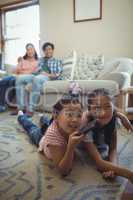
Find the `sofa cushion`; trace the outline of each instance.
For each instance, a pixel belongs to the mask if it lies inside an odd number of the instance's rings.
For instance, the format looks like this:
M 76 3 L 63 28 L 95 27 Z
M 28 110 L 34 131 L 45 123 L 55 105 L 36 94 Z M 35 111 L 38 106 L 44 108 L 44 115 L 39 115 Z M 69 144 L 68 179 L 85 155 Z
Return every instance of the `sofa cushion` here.
M 104 56 L 102 54 L 98 55 L 90 55 L 90 56 L 86 54 L 82 54 L 82 55 L 78 57 L 77 62 L 75 69 L 74 80 L 92 80 L 97 78 L 103 69 L 104 65 Z
M 72 59 L 64 59 L 62 63 L 63 67 L 63 72 L 62 70 L 61 78 L 64 80 L 70 80 L 71 78 L 72 66 L 73 62 Z
M 83 66 L 79 64 L 77 64 L 76 69 L 74 76 L 74 80 L 90 80 L 95 79 L 97 73 L 95 72 L 97 72 L 95 68 L 95 65 L 90 64 L 88 65 L 83 65 Z
M 77 56 L 76 51 L 73 50 L 71 53 L 62 60 L 63 70 L 62 75 L 61 73 L 61 78 L 64 80 L 73 80 L 75 67 L 77 60 Z
M 99 65 L 104 65 L 104 55 L 103 54 L 100 54 L 96 55 L 90 55 L 86 56 L 88 57 L 88 60 L 90 64 Z

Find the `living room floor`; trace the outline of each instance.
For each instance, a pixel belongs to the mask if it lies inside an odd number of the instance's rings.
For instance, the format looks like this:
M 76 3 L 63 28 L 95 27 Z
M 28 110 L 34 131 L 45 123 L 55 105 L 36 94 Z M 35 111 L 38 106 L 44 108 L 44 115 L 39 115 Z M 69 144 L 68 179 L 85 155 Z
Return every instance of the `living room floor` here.
M 72 171 L 70 175 L 64 178 L 60 176 L 56 171 L 52 163 L 45 158 L 44 155 L 38 153 L 37 148 L 32 144 L 30 142 L 28 137 L 20 126 L 18 125 L 16 116 L 10 116 L 8 112 L 0 114 L 0 200 L 110 200 L 108 199 L 117 200 L 129 200 L 133 199 L 133 187 L 126 179 L 118 177 L 115 181 L 111 182 L 104 180 L 101 175 L 96 169 L 95 165 L 87 155 L 83 155 L 83 152 L 78 152 L 76 160 Z M 133 170 L 133 154 L 132 150 L 133 142 L 133 136 L 128 134 L 122 127 L 119 131 L 118 144 L 119 160 L 120 164 Z M 35 123 L 38 123 L 39 113 L 35 113 L 37 114 L 33 118 Z

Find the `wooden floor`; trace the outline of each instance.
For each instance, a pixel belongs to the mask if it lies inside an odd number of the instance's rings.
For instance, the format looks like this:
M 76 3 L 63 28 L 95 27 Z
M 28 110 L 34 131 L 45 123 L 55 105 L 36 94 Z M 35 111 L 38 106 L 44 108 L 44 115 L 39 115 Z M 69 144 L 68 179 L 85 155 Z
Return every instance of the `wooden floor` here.
M 132 184 L 129 182 L 128 182 L 125 190 L 122 196 L 122 199 L 120 200 L 133 200 L 133 184 Z

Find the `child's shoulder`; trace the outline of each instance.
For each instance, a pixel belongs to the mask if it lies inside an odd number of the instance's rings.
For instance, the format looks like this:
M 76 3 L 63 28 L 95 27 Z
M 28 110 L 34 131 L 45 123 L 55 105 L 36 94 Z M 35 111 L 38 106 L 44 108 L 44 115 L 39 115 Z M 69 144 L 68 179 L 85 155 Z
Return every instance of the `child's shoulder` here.
M 49 142 L 50 140 L 50 144 L 53 140 L 55 142 L 53 143 L 60 144 L 65 144 L 66 142 L 65 138 L 63 137 L 59 130 L 57 125 L 55 121 L 54 120 L 48 128 L 44 136 Z
M 52 135 L 54 137 L 58 137 L 59 138 L 63 136 L 61 135 L 56 122 L 54 121 L 53 121 L 48 128 L 46 132 L 46 135 Z
M 57 125 L 55 121 L 53 121 L 50 125 L 47 130 L 47 132 L 53 132 L 53 133 L 57 132 L 58 128 L 57 130 Z

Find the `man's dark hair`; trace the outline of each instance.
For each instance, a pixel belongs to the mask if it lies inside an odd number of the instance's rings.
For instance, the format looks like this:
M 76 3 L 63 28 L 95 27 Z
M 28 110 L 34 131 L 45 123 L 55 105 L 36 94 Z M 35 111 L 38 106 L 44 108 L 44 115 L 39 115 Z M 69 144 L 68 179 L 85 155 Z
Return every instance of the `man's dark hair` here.
M 82 106 L 83 108 L 81 101 L 80 103 L 79 97 L 75 97 L 70 94 L 65 94 L 61 99 L 57 101 L 57 102 L 53 107 L 53 113 L 58 115 L 63 109 L 65 105 L 72 104 L 80 104 L 82 109 Z
M 49 45 L 54 51 L 54 44 L 50 43 L 51 42 L 47 42 L 43 44 L 42 49 L 44 52 L 45 50 Z

